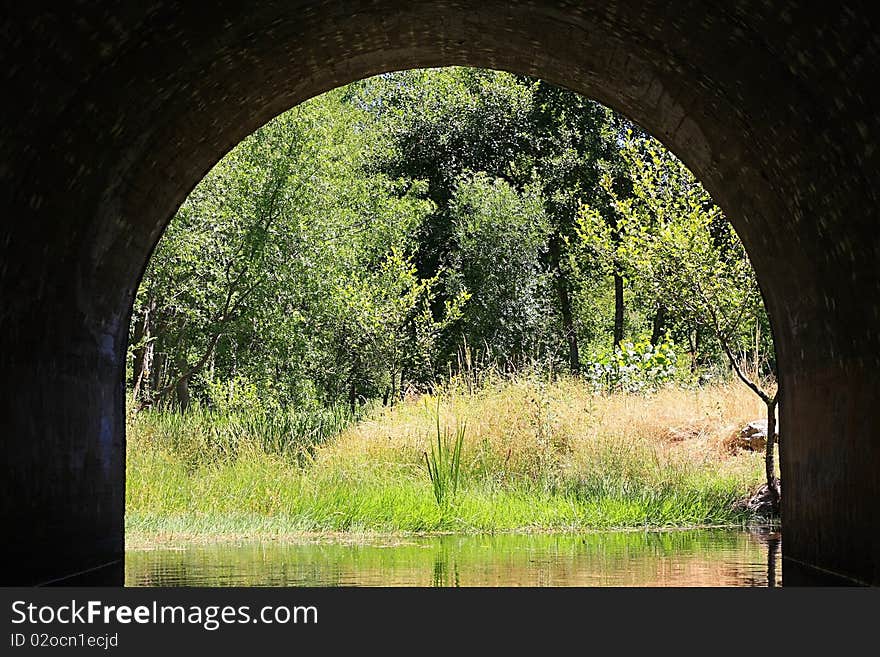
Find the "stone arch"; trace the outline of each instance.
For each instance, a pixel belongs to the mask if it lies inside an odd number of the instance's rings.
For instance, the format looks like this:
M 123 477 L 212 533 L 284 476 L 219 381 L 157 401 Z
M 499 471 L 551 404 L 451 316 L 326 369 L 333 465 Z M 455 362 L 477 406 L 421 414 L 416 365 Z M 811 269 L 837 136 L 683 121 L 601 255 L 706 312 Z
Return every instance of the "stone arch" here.
M 16 8 L 1 19 L 4 90 L 20 102 L 4 104 L 0 129 L 0 176 L 4 213 L 0 226 L 0 416 L 4 445 L 3 512 L 19 538 L 4 583 L 36 583 L 86 573 L 68 581 L 121 581 L 124 498 L 124 361 L 131 301 L 147 259 L 168 220 L 195 184 L 224 153 L 269 118 L 318 93 L 371 74 L 404 68 L 458 64 L 530 73 L 591 96 L 631 117 L 666 144 L 695 172 L 732 221 L 753 260 L 773 326 L 784 390 L 781 409 L 787 583 L 794 583 L 804 564 L 863 582 L 880 583 L 880 521 L 876 512 L 880 459 L 880 300 L 878 220 L 878 90 L 871 82 L 880 47 L 875 17 L 858 13 L 856 2 L 807 10 L 751 0 L 716 6 L 690 2 L 588 3 L 536 0 L 527 3 L 381 0 L 220 3 L 209 14 L 194 6 L 161 0 L 146 7 L 98 2 L 86 8 Z

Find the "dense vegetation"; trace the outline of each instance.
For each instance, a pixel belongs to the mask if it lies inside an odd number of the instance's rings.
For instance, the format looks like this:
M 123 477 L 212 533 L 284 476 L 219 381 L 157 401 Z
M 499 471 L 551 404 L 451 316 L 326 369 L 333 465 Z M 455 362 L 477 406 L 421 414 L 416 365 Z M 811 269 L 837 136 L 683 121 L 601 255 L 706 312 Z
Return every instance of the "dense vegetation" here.
M 762 455 L 756 452 L 733 453 L 728 438 L 760 408 L 760 401 L 742 385 L 727 384 L 694 391 L 670 386 L 651 394 L 630 393 L 596 396 L 576 378 L 505 377 L 496 374 L 482 378 L 473 393 L 468 380 L 458 377 L 434 394 L 379 409 L 311 452 L 275 440 L 286 427 L 271 431 L 216 412 L 192 409 L 185 415 L 147 410 L 133 420 L 128 454 L 127 525 L 129 539 L 140 543 L 168 539 L 287 537 L 305 532 L 417 532 L 568 531 L 601 528 L 730 525 L 746 524 L 751 514 L 736 502 L 761 481 Z M 443 450 L 438 470 L 447 472 L 439 499 L 425 464 Z M 456 474 L 448 467 L 459 431 L 464 435 Z
M 288 515 L 319 493 L 306 491 L 302 471 L 312 472 L 308 487 L 322 487 L 319 450 L 355 420 L 414 405 L 454 388 L 479 398 L 487 378 L 514 387 L 527 380 L 566 387 L 572 400 L 606 393 L 653 394 L 665 385 L 720 390 L 734 371 L 771 409 L 774 361 L 769 327 L 747 254 L 721 212 L 686 167 L 636 126 L 597 103 L 539 80 L 495 71 L 452 68 L 408 71 L 377 76 L 324 94 L 278 117 L 246 139 L 217 164 L 182 205 L 155 251 L 135 300 L 130 343 L 130 384 L 135 415 L 130 424 L 129 506 L 147 520 L 151 498 L 158 514 L 196 512 L 180 495 L 215 499 L 207 481 L 257 477 L 256 471 L 238 472 L 239 454 L 260 452 L 261 482 L 273 471 L 299 502 L 239 501 L 221 510 Z M 701 523 L 729 518 L 731 498 L 754 482 L 754 471 L 705 486 L 705 464 L 667 472 L 675 486 L 655 472 L 642 481 L 602 479 L 616 511 L 587 520 L 574 500 L 590 499 L 597 490 L 582 470 L 560 477 L 554 467 L 511 489 L 497 479 L 509 463 L 493 452 L 495 471 L 473 469 L 474 446 L 459 454 L 454 482 L 488 500 L 518 494 L 529 513 L 495 525 L 547 524 L 531 516 L 542 494 L 570 509 L 577 521 L 556 509 L 549 525 L 664 522 L 686 506 Z M 391 472 L 418 472 L 429 485 L 412 499 L 415 505 L 434 499 L 436 510 L 381 527 L 447 528 L 450 517 L 442 515 L 443 446 L 434 440 L 411 455 L 388 457 L 395 466 L 361 490 L 366 495 Z M 333 522 L 314 510 L 302 511 L 297 522 L 305 527 L 345 528 L 362 522 L 331 505 Z M 405 475 L 370 503 L 380 507 L 410 482 Z M 667 463 L 653 452 L 636 451 L 625 458 Z M 510 439 L 527 446 L 532 441 L 513 430 Z M 470 427 L 469 443 L 488 440 Z M 477 511 L 468 522 L 481 527 Z
M 593 380 L 631 388 L 673 377 L 716 374 L 727 365 L 704 305 L 717 308 L 736 354 L 748 352 L 762 374 L 772 365 L 772 344 L 751 267 L 729 223 L 685 167 L 635 126 L 596 103 L 538 80 L 470 68 L 402 72 L 369 79 L 313 99 L 270 122 L 226 156 L 188 197 L 159 244 L 138 293 L 132 324 L 132 385 L 140 402 L 174 401 L 185 406 L 193 396 L 214 406 L 253 400 L 288 407 L 355 405 L 377 398 L 391 404 L 408 389 L 424 391 L 460 368 L 462 359 L 508 371 L 525 367 L 582 374 Z M 694 283 L 705 286 L 700 295 L 689 293 Z

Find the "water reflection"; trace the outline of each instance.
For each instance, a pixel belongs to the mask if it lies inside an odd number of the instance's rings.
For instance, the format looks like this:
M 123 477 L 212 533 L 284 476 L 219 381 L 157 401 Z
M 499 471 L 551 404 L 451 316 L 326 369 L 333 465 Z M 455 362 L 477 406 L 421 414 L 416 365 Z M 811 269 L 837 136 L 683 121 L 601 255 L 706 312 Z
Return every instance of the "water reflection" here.
M 781 584 L 781 573 L 777 574 L 777 565 L 781 556 L 781 533 L 778 528 L 770 527 L 753 528 L 750 533 L 755 540 L 765 545 L 767 570 L 766 579 L 766 586 L 771 587 L 775 587 Z
M 765 528 L 747 531 L 711 530 L 648 532 L 611 532 L 590 534 L 447 536 L 365 540 L 360 542 L 324 539 L 292 543 L 219 544 L 181 548 L 129 551 L 126 558 L 126 585 L 135 586 L 615 586 L 780 586 L 781 537 L 778 531 Z

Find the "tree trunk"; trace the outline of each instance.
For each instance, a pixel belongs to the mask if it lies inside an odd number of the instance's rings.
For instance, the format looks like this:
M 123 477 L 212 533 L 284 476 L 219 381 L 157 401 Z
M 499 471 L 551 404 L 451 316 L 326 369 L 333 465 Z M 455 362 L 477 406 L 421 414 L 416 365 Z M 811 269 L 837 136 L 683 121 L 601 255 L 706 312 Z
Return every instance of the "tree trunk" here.
M 146 345 L 142 344 L 148 329 L 148 310 L 145 310 L 144 315 L 136 322 L 132 337 L 132 343 L 140 346 L 136 347 L 133 352 L 132 387 L 136 390 L 139 386 L 141 380 L 145 371 L 144 354 L 146 350 Z
M 779 548 L 779 537 L 772 535 L 768 538 L 767 549 L 767 573 L 768 587 L 776 587 L 776 574 L 777 556 Z
M 179 408 L 181 412 L 186 411 L 190 403 L 189 380 L 189 376 L 182 376 L 176 383 L 175 388 L 175 392 Z
M 574 324 L 573 311 L 568 279 L 563 270 L 562 263 L 562 254 L 561 237 L 556 232 L 550 240 L 549 252 L 556 290 L 560 306 L 563 332 L 568 348 L 569 368 L 574 375 L 580 372 L 579 348 L 576 329 Z
M 623 277 L 620 272 L 615 270 L 614 275 L 614 294 L 615 302 L 614 315 L 613 344 L 615 348 L 619 347 L 623 339 L 624 331 L 624 292 Z
M 619 260 L 615 257 L 613 265 L 614 299 L 614 313 L 613 344 L 614 348 L 618 348 L 623 340 L 624 334 L 624 285 L 623 274 Z M 620 246 L 622 238 L 616 217 L 612 217 L 610 222 L 611 234 L 611 239 L 615 253 Z
M 767 409 L 767 439 L 765 451 L 765 473 L 766 481 L 772 501 L 773 511 L 774 515 L 778 515 L 780 503 L 780 486 L 775 474 L 775 445 L 777 429 L 776 426 L 776 417 L 777 397 L 775 396 L 766 403 Z
M 152 393 L 150 388 L 153 356 L 153 343 L 146 344 L 140 354 L 138 349 L 135 354 L 135 368 L 136 376 L 134 380 L 133 391 L 133 400 L 137 401 L 148 396 Z
M 150 388 L 151 394 L 161 389 L 162 377 L 165 361 L 165 356 L 162 352 L 157 353 L 154 351 L 150 373 Z
M 349 385 L 348 400 L 350 408 L 352 414 L 354 414 L 356 410 L 357 398 L 356 387 L 354 381 L 351 381 Z
M 662 303 L 658 305 L 654 318 L 652 328 L 651 345 L 656 346 L 662 337 L 666 322 L 667 314 L 667 307 Z
M 579 348 L 576 329 L 574 324 L 572 308 L 567 282 L 561 275 L 557 280 L 557 289 L 560 301 L 563 329 L 568 346 L 569 360 L 569 366 L 572 374 L 576 374 L 580 372 Z
M 153 344 L 150 340 L 152 334 L 151 330 L 152 316 L 156 303 L 154 298 L 146 307 L 142 318 L 136 323 L 133 338 L 133 342 L 139 346 L 134 350 L 133 372 L 132 376 L 133 386 L 133 395 L 135 402 L 142 396 L 150 395 L 151 371 L 153 351 Z
M 687 333 L 690 352 L 690 370 L 691 374 L 695 373 L 697 368 L 697 352 L 699 345 L 699 334 L 697 329 L 694 329 L 692 333 L 689 329 Z

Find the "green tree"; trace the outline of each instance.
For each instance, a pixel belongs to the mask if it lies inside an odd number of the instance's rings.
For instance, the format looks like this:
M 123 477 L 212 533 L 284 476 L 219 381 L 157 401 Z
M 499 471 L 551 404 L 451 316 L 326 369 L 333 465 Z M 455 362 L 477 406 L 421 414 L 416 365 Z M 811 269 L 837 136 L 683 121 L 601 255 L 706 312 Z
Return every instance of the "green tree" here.
M 534 288 L 547 296 L 540 300 L 556 323 L 556 339 L 565 345 L 567 366 L 575 373 L 580 367 L 578 314 L 574 306 L 582 281 L 571 266 L 570 240 L 575 236 L 578 208 L 584 200 L 596 204 L 606 199 L 599 183 L 602 162 L 617 162 L 617 136 L 629 123 L 609 110 L 572 92 L 532 78 L 495 71 L 452 68 L 411 71 L 385 75 L 360 83 L 356 101 L 377 116 L 387 138 L 388 149 L 376 151 L 376 168 L 393 176 L 425 181 L 436 208 L 417 237 L 419 249 L 416 261 L 421 276 L 430 277 L 444 270 L 451 277 L 455 268 L 467 266 L 461 252 L 457 254 L 455 200 L 461 176 L 479 174 L 504 181 L 521 196 L 527 196 L 532 188 L 539 189 L 549 230 L 540 251 L 544 269 L 553 285 Z M 615 269 L 615 342 L 620 341 L 623 330 L 622 275 Z M 492 241 L 510 241 L 501 235 L 507 226 L 499 220 L 496 234 L 484 237 Z M 494 319 L 489 314 L 481 320 L 484 336 L 493 333 L 484 327 Z M 450 338 L 445 343 L 450 354 L 458 345 Z M 609 221 L 614 221 L 614 212 L 608 212 Z M 505 332 L 499 325 L 494 333 Z
M 595 254 L 607 263 L 624 263 L 633 276 L 652 291 L 655 302 L 698 324 L 710 334 L 720 347 L 736 376 L 764 402 L 767 410 L 768 435 L 765 464 L 767 485 L 778 509 L 778 482 L 775 476 L 774 445 L 778 396 L 775 373 L 769 383 L 762 383 L 760 367 L 748 370 L 750 341 L 766 318 L 755 274 L 742 243 L 704 189 L 682 163 L 652 139 L 629 134 L 621 151 L 630 170 L 632 195 L 626 198 L 617 197 L 611 174 L 603 176 L 602 185 L 612 199 L 619 218 L 617 239 L 598 210 L 589 206 L 581 208 L 580 237 Z M 756 345 L 753 363 L 761 346 Z
M 189 382 L 211 362 L 221 338 L 241 331 L 253 304 L 260 302 L 273 275 L 273 258 L 279 250 L 278 235 L 290 236 L 278 226 L 302 199 L 308 168 L 303 157 L 306 139 L 294 113 L 267 125 L 237 147 L 212 170 L 188 198 L 169 227 L 149 264 L 135 304 L 134 386 L 140 397 L 159 403 L 174 393 L 183 408 L 190 402 Z
M 484 173 L 461 176 L 450 206 L 453 223 L 454 250 L 447 285 L 454 294 L 467 296 L 459 328 L 461 336 L 468 345 L 481 346 L 488 357 L 503 364 L 523 363 L 547 350 L 549 333 L 548 278 L 543 261 L 550 230 L 539 189 L 530 186 L 521 195 L 501 178 L 492 180 Z
M 436 288 L 414 275 L 408 254 L 414 250 L 411 236 L 431 207 L 416 184 L 404 189 L 381 174 L 365 176 L 364 159 L 376 140 L 362 111 L 345 102 L 343 92 L 333 92 L 286 113 L 257 131 L 217 164 L 185 202 L 157 248 L 140 289 L 133 319 L 133 386 L 142 402 L 162 402 L 174 393 L 182 406 L 189 402 L 189 383 L 242 378 L 256 384 L 266 398 L 285 403 L 317 398 L 330 403 L 381 387 L 380 378 L 399 377 L 400 347 L 404 337 L 425 341 L 426 327 L 418 311 Z
M 590 264 L 576 259 L 577 253 L 569 246 L 576 235 L 579 209 L 584 202 L 603 210 L 602 214 L 616 239 L 616 214 L 599 182 L 603 168 L 611 166 L 624 172 L 618 152 L 618 134 L 631 126 L 626 119 L 598 103 L 566 89 L 533 78 L 520 78 L 532 91 L 531 109 L 526 129 L 529 134 L 528 164 L 534 178 L 540 181 L 548 218 L 552 227 L 547 248 L 548 267 L 553 277 L 563 336 L 568 348 L 568 364 L 572 373 L 580 370 L 579 330 L 576 324 L 575 300 L 583 283 L 583 276 Z M 624 337 L 624 318 L 623 278 L 619 267 L 610 268 L 614 285 L 613 342 L 616 347 Z M 627 178 L 621 174 L 615 180 L 625 183 Z

